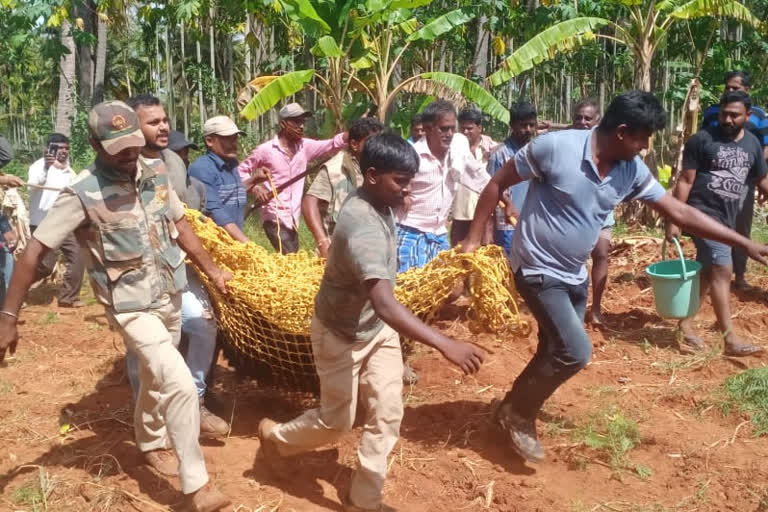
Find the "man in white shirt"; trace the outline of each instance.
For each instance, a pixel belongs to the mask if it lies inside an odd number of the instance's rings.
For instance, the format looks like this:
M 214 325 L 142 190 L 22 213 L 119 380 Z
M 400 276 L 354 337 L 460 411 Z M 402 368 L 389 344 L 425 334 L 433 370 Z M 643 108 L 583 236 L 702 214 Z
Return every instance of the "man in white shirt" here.
M 472 156 L 468 139 L 463 134 L 456 134 L 457 120 L 456 110 L 451 103 L 441 100 L 432 103 L 425 108 L 422 118 L 426 134 L 413 145 L 420 158 L 420 169 L 411 182 L 411 190 L 404 207 L 397 210 L 398 258 L 398 272 L 403 272 L 411 268 L 424 266 L 441 251 L 451 249 L 448 241 L 446 223 L 459 185 L 466 185 L 471 191 L 479 193 L 488 182 L 490 178 L 485 169 L 485 164 Z
M 46 153 L 44 157 L 36 161 L 28 169 L 28 183 L 30 191 L 30 231 L 34 232 L 56 200 L 60 191 L 69 185 L 76 175 L 69 165 L 69 140 L 64 134 L 54 133 L 48 136 Z M 58 294 L 58 307 L 80 308 L 84 305 L 78 298 L 84 274 L 84 265 L 80 253 L 79 246 L 73 234 L 70 234 L 60 248 L 65 263 L 65 272 L 62 284 Z M 53 272 L 58 259 L 59 251 L 50 251 L 41 262 L 37 270 L 37 280 L 47 277 Z

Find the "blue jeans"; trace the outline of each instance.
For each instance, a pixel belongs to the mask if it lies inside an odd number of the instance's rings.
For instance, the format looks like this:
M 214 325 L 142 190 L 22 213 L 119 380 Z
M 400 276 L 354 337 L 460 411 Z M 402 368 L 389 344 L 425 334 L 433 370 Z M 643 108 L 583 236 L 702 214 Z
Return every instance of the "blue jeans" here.
M 504 250 L 507 256 L 511 256 L 511 252 L 512 240 L 514 235 L 515 229 L 495 229 L 494 236 L 494 241 L 496 245 L 501 246 Z
M 188 347 L 185 359 L 193 378 L 199 397 L 204 396 L 206 389 L 206 379 L 210 369 L 215 351 L 217 327 L 210 300 L 206 291 L 195 272 L 189 269 L 187 286 L 182 293 L 181 316 L 181 332 L 188 337 Z M 127 370 L 134 400 L 137 398 L 139 387 L 139 363 L 135 354 L 129 350 L 126 355 Z
M 536 354 L 515 381 L 512 388 L 503 400 L 512 404 L 514 410 L 524 418 L 535 419 L 544 402 L 553 394 L 556 389 L 586 366 L 591 357 L 592 345 L 583 325 L 588 291 L 588 278 L 581 284 L 573 285 L 565 283 L 555 278 L 543 275 L 523 276 L 519 269 L 515 276 L 516 287 L 537 321 L 539 329 L 538 337 L 539 341 Z
M 4 244 L 0 248 L 0 307 L 2 307 L 9 284 L 14 265 L 14 258 L 12 254 Z

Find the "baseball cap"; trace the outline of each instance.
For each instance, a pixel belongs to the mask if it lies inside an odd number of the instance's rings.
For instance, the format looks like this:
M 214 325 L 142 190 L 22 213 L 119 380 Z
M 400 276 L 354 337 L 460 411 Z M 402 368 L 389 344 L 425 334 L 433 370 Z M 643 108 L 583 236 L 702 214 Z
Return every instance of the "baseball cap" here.
M 174 151 L 178 151 L 190 147 L 188 148 L 198 149 L 198 146 L 194 143 L 186 139 L 185 135 L 181 132 L 175 130 L 169 131 L 168 142 L 168 148 Z
M 280 120 L 292 118 L 303 117 L 305 118 L 313 115 L 312 111 L 305 111 L 302 106 L 297 103 L 291 103 L 281 108 L 278 115 Z
M 145 146 L 145 140 L 140 128 L 137 115 L 128 105 L 120 101 L 107 101 L 94 105 L 89 114 L 89 128 L 92 136 L 100 142 L 105 151 L 112 156 L 127 148 L 134 147 L 141 147 Z
M 203 130 L 203 136 L 214 135 L 229 136 L 237 134 L 244 134 L 229 117 L 221 115 L 220 116 L 216 116 L 209 119 L 204 123 Z

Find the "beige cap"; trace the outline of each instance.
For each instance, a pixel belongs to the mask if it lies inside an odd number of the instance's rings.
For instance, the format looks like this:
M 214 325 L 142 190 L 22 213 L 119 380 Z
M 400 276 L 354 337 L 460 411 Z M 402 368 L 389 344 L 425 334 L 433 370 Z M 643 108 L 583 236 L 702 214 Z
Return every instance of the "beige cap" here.
M 204 123 L 203 130 L 203 136 L 215 135 L 228 136 L 239 134 L 244 134 L 229 117 L 221 115 L 222 116 L 216 116 L 209 119 Z
M 305 111 L 302 106 L 297 103 L 290 103 L 280 109 L 279 114 L 279 119 L 282 120 L 292 118 L 305 117 L 310 117 L 313 115 L 311 111 Z

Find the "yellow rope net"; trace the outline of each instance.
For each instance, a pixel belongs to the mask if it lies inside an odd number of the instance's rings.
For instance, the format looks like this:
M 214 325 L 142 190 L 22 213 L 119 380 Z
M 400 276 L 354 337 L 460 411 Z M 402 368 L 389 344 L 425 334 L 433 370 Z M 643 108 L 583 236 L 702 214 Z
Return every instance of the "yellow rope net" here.
M 243 244 L 233 240 L 226 231 L 195 210 L 187 210 L 186 217 L 217 265 L 231 272 L 234 277 L 228 283 L 228 295 L 221 295 L 210 284 L 205 275 L 200 275 L 215 306 L 225 353 L 232 364 L 241 372 L 256 377 L 261 384 L 275 385 L 299 391 L 317 391 L 318 383 L 312 356 L 309 329 L 314 307 L 314 299 L 323 274 L 324 262 L 314 254 L 304 251 L 295 254 L 283 255 L 270 252 L 254 243 Z M 410 270 L 398 275 L 395 292 L 397 299 L 428 323 L 452 294 L 457 284 L 469 280 L 470 304 L 467 315 L 468 325 L 473 332 L 489 331 L 499 334 L 526 333 L 529 327 L 518 315 L 513 281 L 503 250 L 497 246 L 486 246 L 469 255 L 447 250 L 423 268 Z

